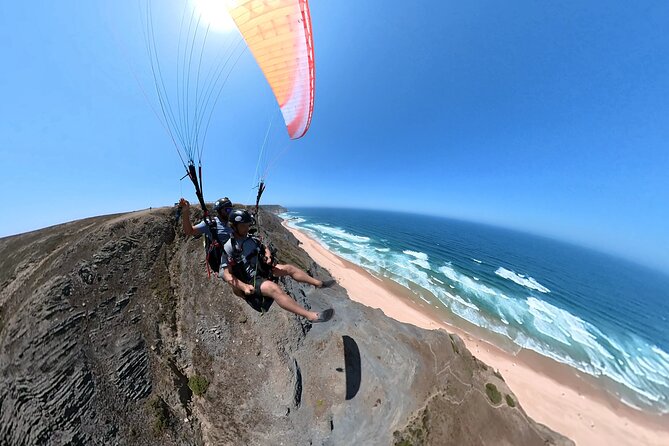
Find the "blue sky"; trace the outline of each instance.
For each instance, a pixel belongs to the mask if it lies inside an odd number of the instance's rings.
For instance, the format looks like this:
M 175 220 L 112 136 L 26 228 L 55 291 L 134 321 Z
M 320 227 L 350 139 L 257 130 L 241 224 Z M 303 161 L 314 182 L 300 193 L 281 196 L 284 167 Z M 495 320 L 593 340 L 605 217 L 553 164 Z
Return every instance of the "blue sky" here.
M 256 162 L 269 121 L 274 119 L 267 146 L 269 159 L 283 152 L 268 174 L 264 203 L 409 210 L 490 223 L 546 235 L 590 246 L 669 271 L 669 37 L 669 2 L 576 2 L 310 1 L 316 56 L 316 102 L 312 126 L 305 138 L 290 143 L 280 124 L 272 94 L 249 52 L 244 53 L 230 75 L 212 120 L 204 155 L 205 196 L 211 200 L 226 194 L 236 201 L 251 201 Z M 0 158 L 3 168 L 0 185 L 7 208 L 0 219 L 0 237 L 83 217 L 173 204 L 182 194 L 194 201 L 191 185 L 179 181 L 184 168 L 143 92 L 154 102 L 138 1 L 88 2 L 62 1 L 1 2 L 0 7 L 0 95 Z M 156 10 L 157 45 L 169 60 L 169 37 L 177 34 L 183 3 L 170 0 Z M 211 37 L 213 44 L 226 35 Z

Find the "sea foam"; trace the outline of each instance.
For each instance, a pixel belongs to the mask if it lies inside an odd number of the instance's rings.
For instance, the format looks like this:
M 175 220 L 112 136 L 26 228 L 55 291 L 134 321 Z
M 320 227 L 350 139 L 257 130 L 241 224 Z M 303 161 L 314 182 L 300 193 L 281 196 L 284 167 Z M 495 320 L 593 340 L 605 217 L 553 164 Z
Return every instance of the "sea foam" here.
M 525 287 L 531 289 L 544 293 L 550 293 L 550 290 L 546 287 L 542 285 L 533 278 L 531 277 L 526 277 L 525 275 L 519 274 L 502 267 L 500 267 L 494 272 L 498 276 L 512 281 L 517 284 Z
M 312 224 L 311 223 L 303 225 L 321 234 L 327 235 L 331 237 L 336 238 L 343 239 L 352 242 L 369 242 L 370 238 L 365 236 L 361 236 L 352 234 L 343 229 L 319 224 Z
M 380 276 L 384 276 L 412 290 L 424 301 L 429 302 L 415 284 L 430 292 L 454 314 L 469 322 L 506 337 L 519 346 L 532 350 L 594 376 L 605 376 L 634 391 L 636 398 L 623 398 L 633 404 L 637 399 L 666 411 L 669 406 L 669 353 L 631 333 L 625 336 L 619 333 L 604 330 L 570 312 L 536 296 L 528 296 L 524 293 L 508 294 L 495 287 L 492 272 L 476 269 L 476 278 L 450 262 L 432 271 L 431 264 L 444 261 L 435 254 L 409 250 L 395 251 L 384 242 L 351 233 L 335 226 L 305 223 L 304 219 L 290 215 L 289 225 L 294 223 L 307 230 L 320 242 L 336 253 Z M 525 288 L 546 294 L 552 291 L 532 277 L 499 266 L 493 274 Z M 481 264 L 477 259 L 471 258 L 474 263 Z
M 478 282 L 466 275 L 455 270 L 451 263 L 449 263 L 439 268 L 439 271 L 445 276 L 453 282 L 458 284 L 467 292 L 483 298 L 491 298 L 498 299 L 496 298 L 509 299 L 504 294 L 489 287 L 479 281 Z
M 408 261 L 415 264 L 423 268 L 428 270 L 431 268 L 428 259 L 428 255 L 422 252 L 418 252 L 409 250 L 404 250 L 403 253 L 415 258 Z

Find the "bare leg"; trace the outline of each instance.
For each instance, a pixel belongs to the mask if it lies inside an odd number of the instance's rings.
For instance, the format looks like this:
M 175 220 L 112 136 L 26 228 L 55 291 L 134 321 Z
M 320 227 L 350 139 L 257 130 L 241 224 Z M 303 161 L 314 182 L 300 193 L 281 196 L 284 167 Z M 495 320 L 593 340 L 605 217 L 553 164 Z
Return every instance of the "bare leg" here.
M 287 275 L 291 277 L 295 280 L 299 282 L 306 283 L 310 284 L 316 287 L 321 287 L 323 284 L 323 282 L 314 278 L 310 276 L 305 272 L 298 268 L 292 265 L 286 264 L 278 264 L 272 269 L 272 274 L 278 277 Z
M 269 281 L 263 281 L 260 287 L 261 295 L 272 298 L 280 307 L 297 315 L 304 317 L 310 321 L 312 321 L 318 318 L 318 313 L 306 310 L 282 290 L 276 283 Z

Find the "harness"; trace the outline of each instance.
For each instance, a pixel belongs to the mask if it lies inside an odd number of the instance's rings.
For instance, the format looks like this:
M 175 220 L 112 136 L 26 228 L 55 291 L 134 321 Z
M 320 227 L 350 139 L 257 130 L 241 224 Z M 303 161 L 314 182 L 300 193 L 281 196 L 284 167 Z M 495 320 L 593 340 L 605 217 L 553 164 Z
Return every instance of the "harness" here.
M 250 236 L 239 242 L 236 238 L 231 237 L 231 244 L 233 252 L 229 263 L 234 275 L 244 282 L 255 285 L 256 279 L 259 276 L 266 279 L 271 280 L 275 279 L 272 273 L 272 268 L 275 263 L 274 254 L 271 266 L 265 260 L 265 246 L 259 238 L 254 236 Z M 244 256 L 244 245 L 249 242 L 255 243 L 255 247 L 248 255 Z
M 220 269 L 221 259 L 224 252 L 223 245 L 220 240 L 218 234 L 218 224 L 215 219 L 204 220 L 207 225 L 212 236 L 212 240 L 206 239 L 207 243 L 205 247 L 206 253 L 206 260 L 208 276 L 209 278 L 211 275 L 211 271 L 218 273 Z
M 220 262 L 223 250 L 223 246 L 218 237 L 217 224 L 215 219 L 211 217 L 203 197 L 202 188 L 202 170 L 200 164 L 197 172 L 193 162 L 191 160 L 186 168 L 187 173 L 182 179 L 188 176 L 195 187 L 196 195 L 204 213 L 203 219 L 209 228 L 212 239 L 210 243 L 205 246 L 206 252 L 206 258 L 208 277 L 211 277 L 211 270 L 218 272 L 220 269 Z

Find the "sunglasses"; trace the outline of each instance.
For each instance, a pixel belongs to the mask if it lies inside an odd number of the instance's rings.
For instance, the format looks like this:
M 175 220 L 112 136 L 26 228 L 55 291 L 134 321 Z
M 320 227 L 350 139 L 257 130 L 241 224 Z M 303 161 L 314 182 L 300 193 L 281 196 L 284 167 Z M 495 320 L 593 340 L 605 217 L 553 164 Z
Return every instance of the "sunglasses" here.
M 229 213 L 234 209 L 231 207 L 223 207 L 225 208 L 221 208 L 216 212 L 220 212 L 225 211 L 225 213 Z

